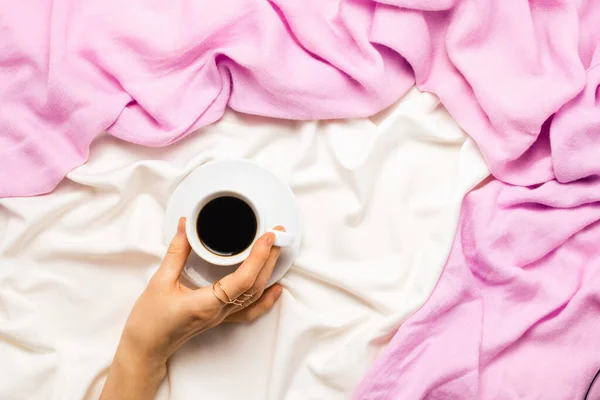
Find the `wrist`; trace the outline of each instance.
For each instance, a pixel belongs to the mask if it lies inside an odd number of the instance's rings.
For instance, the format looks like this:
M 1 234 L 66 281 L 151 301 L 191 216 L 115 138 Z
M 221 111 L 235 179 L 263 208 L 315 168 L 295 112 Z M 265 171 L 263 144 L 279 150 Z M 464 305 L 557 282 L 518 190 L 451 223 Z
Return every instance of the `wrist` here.
M 126 324 L 121 337 L 117 351 L 122 350 L 122 352 L 128 356 L 154 367 L 161 367 L 165 365 L 169 356 L 165 348 L 155 337 L 144 330 Z
M 166 375 L 166 362 L 159 362 L 155 359 L 149 358 L 142 352 L 137 351 L 122 340 L 119 345 L 112 364 L 102 393 L 100 399 L 103 400 L 121 399 L 140 400 L 148 400 L 153 399 L 161 382 Z
M 126 374 L 130 376 L 138 376 L 141 378 L 160 381 L 166 376 L 166 360 L 156 358 L 125 340 L 121 340 L 114 359 L 114 363 Z

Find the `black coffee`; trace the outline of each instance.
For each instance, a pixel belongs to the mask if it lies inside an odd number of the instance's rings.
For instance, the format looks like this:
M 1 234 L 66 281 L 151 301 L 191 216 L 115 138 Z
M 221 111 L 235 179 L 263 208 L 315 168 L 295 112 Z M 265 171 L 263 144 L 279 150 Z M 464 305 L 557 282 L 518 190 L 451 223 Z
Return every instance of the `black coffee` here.
M 210 251 L 218 255 L 225 256 L 232 256 L 240 253 L 247 249 L 251 244 L 255 237 L 257 229 L 257 221 L 253 210 L 246 202 L 238 198 L 229 196 L 223 196 L 210 201 L 202 209 L 199 214 L 197 222 L 197 232 L 201 242 Z

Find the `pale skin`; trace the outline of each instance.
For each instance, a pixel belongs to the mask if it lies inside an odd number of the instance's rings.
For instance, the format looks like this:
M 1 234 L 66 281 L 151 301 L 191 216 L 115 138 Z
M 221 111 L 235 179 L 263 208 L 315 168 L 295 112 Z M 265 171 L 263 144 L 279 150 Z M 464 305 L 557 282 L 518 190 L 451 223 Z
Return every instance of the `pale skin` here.
M 248 258 L 236 271 L 220 280 L 222 287 L 215 286 L 216 296 L 212 287 L 191 289 L 181 284 L 179 279 L 191 249 L 185 233 L 185 218 L 179 221 L 177 233 L 171 242 L 164 260 L 135 304 L 127 320 L 100 399 L 105 400 L 149 400 L 154 398 L 159 386 L 167 371 L 167 361 L 173 353 L 191 338 L 224 322 L 245 322 L 252 321 L 270 309 L 282 293 L 282 286 L 274 285 L 265 290 L 279 255 L 279 248 L 273 246 L 275 237 L 272 233 L 265 234 L 256 241 Z M 243 306 L 223 303 L 229 298 L 245 300 L 249 297 L 244 295 L 253 295 Z

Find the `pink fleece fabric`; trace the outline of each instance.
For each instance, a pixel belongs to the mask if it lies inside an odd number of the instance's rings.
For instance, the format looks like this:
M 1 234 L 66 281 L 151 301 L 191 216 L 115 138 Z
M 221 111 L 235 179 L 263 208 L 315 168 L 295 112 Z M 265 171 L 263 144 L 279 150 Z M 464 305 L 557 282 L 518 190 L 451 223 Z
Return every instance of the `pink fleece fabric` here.
M 41 194 L 50 191 L 68 171 L 86 160 L 92 139 L 103 130 L 125 140 L 151 146 L 164 146 L 219 118 L 227 105 L 241 112 L 293 119 L 356 117 L 371 115 L 396 100 L 416 81 L 420 89 L 435 92 L 462 126 L 476 139 L 495 175 L 519 184 L 552 178 L 550 163 L 528 153 L 544 120 L 582 90 L 594 43 L 598 43 L 598 2 L 587 1 L 423 0 L 392 0 L 377 2 L 365 0 L 232 0 L 118 1 L 64 0 L 60 2 L 0 0 L 0 197 Z
M 582 400 L 600 364 L 600 178 L 594 177 L 566 185 L 553 181 L 531 188 L 511 186 L 495 180 L 469 194 L 464 201 L 459 229 L 445 270 L 433 294 L 426 304 L 403 324 L 376 364 L 364 378 L 356 394 L 356 399 L 367 400 L 409 399 L 446 400 Z
M 545 123 L 537 140 L 526 158 L 530 161 L 524 172 L 530 186 L 520 187 L 493 180 L 467 195 L 463 203 L 457 236 L 440 281 L 427 303 L 403 324 L 389 345 L 357 389 L 356 398 L 361 400 L 414 399 L 506 400 L 511 399 L 582 400 L 600 365 L 600 52 L 597 47 L 587 71 L 585 88 Z M 587 400 L 600 400 L 600 385 L 596 384 Z M 544 171 L 557 177 L 540 184 L 536 179 Z
M 164 146 L 180 139 L 194 130 L 220 119 L 227 105 L 242 112 L 294 119 L 313 119 L 371 115 L 395 101 L 415 83 L 409 68 L 401 56 L 386 49 L 377 50 L 369 41 L 369 28 L 375 4 L 347 3 L 338 10 L 333 2 L 293 2 L 280 4 L 253 0 L 96 1 L 92 0 L 30 1 L 0 0 L 0 197 L 34 195 L 51 191 L 69 170 L 86 161 L 91 141 L 104 130 L 125 140 L 150 146 Z

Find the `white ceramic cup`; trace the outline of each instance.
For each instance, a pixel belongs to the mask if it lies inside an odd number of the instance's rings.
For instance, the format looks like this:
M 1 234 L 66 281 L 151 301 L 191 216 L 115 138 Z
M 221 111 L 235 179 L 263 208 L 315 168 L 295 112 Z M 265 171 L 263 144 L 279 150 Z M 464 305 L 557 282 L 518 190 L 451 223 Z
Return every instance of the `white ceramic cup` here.
M 231 190 L 227 190 L 210 194 L 199 200 L 186 219 L 186 232 L 188 240 L 193 250 L 205 261 L 214 265 L 223 266 L 230 266 L 242 263 L 249 255 L 252 247 L 258 238 L 267 232 L 272 232 L 275 236 L 274 246 L 281 247 L 289 247 L 293 245 L 295 237 L 293 233 L 274 230 L 264 226 L 264 215 L 268 210 L 260 209 L 251 201 L 241 193 Z M 235 197 L 242 200 L 249 205 L 252 209 L 256 218 L 257 224 L 256 234 L 250 246 L 240 253 L 230 256 L 225 256 L 216 254 L 206 248 L 200 239 L 197 230 L 197 220 L 201 210 L 211 201 L 215 199 L 224 196 Z

